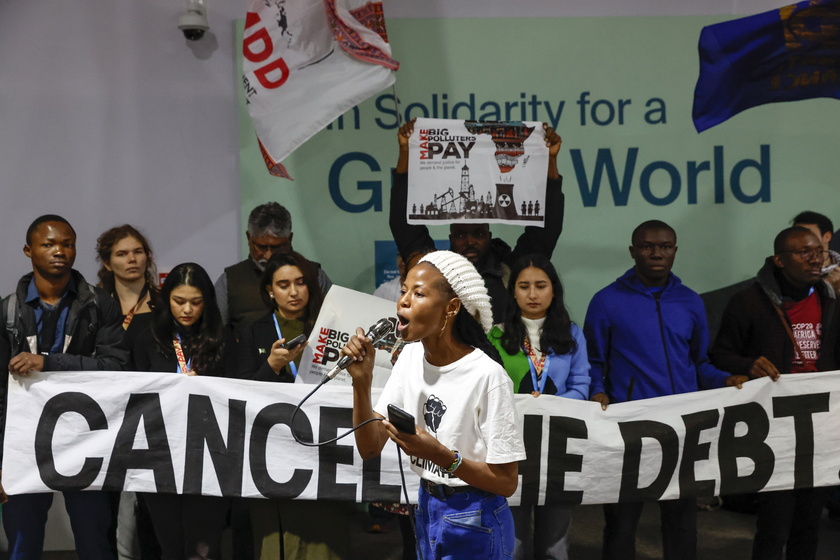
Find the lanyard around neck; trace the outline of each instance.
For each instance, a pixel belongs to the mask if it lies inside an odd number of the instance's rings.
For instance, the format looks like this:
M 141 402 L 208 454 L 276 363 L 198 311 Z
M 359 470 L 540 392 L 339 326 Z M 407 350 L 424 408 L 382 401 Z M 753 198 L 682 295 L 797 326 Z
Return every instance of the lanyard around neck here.
M 283 336 L 279 324 L 276 313 L 273 313 L 272 315 L 274 322 L 275 327 L 278 338 L 278 340 L 283 338 Z M 293 378 L 296 378 L 297 374 L 297 368 L 293 360 L 288 363 L 288 365 L 292 374 Z
M 176 334 L 173 340 L 173 344 L 176 356 L 178 363 L 178 368 L 177 372 L 186 374 L 191 371 L 191 358 L 186 361 L 180 340 L 180 335 Z
M 124 320 L 122 324 L 122 329 L 127 330 L 136 312 L 140 307 L 146 296 L 149 290 L 149 285 L 150 284 L 146 283 L 141 291 L 137 301 L 134 305 L 129 311 Z
M 544 392 L 548 376 L 547 372 L 549 367 L 550 359 L 550 354 L 542 353 L 541 357 L 542 365 L 540 375 L 537 374 L 534 362 L 540 359 L 527 339 L 524 342 L 525 352 L 528 359 L 529 368 L 531 375 L 533 389 L 541 394 Z
M 548 370 L 551 357 L 550 355 L 546 355 L 545 364 L 540 376 L 538 377 L 533 363 L 530 357 L 528 360 L 533 386 L 540 394 L 544 393 L 545 388 L 548 377 Z

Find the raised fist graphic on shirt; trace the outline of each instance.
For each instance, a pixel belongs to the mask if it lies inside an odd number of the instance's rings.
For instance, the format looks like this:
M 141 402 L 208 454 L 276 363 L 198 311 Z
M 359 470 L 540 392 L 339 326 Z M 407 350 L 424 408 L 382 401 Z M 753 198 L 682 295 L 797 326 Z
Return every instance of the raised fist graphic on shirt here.
M 427 426 L 431 431 L 436 433 L 443 415 L 446 411 L 446 405 L 439 399 L 433 395 L 431 395 L 424 405 L 424 419 Z

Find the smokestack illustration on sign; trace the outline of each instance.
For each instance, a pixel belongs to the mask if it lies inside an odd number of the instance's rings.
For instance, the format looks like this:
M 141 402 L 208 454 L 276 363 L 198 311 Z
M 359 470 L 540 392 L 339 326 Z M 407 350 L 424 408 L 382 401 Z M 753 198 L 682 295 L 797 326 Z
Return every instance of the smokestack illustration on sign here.
M 513 189 L 514 185 L 510 183 L 496 183 L 497 192 L 496 197 L 496 202 L 493 208 L 493 213 L 495 218 L 504 219 L 517 219 L 517 209 L 513 194 Z
M 420 204 L 418 208 L 413 205 L 409 218 L 418 220 L 427 219 L 443 219 L 488 218 L 497 215 L 489 191 L 486 203 L 482 195 L 481 200 L 476 199 L 475 186 L 471 183 L 468 165 L 464 164 L 460 171 L 460 185 L 457 192 L 451 187 L 434 196 L 427 204 Z

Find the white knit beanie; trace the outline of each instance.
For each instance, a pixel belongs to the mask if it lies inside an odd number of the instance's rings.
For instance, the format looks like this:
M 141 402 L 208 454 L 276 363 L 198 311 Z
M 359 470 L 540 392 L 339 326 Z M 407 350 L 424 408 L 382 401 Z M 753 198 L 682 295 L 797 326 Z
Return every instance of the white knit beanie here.
M 419 262 L 428 262 L 437 268 L 445 278 L 470 315 L 476 319 L 486 334 L 491 330 L 493 324 L 491 302 L 484 281 L 471 262 L 461 255 L 450 251 L 435 251 L 425 255 Z

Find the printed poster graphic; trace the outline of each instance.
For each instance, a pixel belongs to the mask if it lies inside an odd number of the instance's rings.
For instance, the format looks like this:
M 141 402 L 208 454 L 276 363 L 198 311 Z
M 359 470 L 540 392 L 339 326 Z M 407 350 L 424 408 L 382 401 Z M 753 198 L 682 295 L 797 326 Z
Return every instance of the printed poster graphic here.
M 409 141 L 409 161 L 407 219 L 409 224 L 448 224 L 458 220 L 467 223 L 502 223 L 543 227 L 548 156 L 542 123 L 526 121 L 481 121 L 418 118 Z
M 376 353 L 373 378 L 373 387 L 384 387 L 391 370 L 391 354 L 398 342 L 396 334 L 396 306 L 394 302 L 333 284 L 326 296 L 306 347 L 303 352 L 296 381 L 300 383 L 320 383 L 322 379 L 336 364 L 340 358 L 340 352 L 358 326 L 367 330 L 381 318 L 388 318 L 393 327 L 387 335 L 374 345 L 376 349 L 385 351 Z M 342 371 L 329 384 L 352 386 L 352 379 L 346 371 Z

